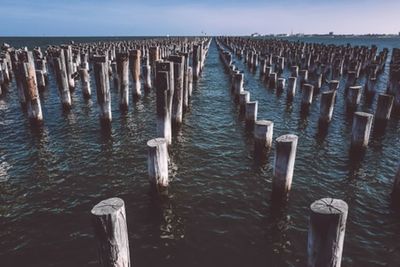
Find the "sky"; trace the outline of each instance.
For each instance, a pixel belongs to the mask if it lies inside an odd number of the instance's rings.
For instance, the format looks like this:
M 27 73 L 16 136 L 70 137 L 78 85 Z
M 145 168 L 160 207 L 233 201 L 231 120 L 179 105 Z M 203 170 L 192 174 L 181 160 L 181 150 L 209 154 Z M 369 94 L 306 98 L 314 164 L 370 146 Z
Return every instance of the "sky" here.
M 0 0 L 0 36 L 133 36 L 198 35 L 205 33 L 209 35 L 248 35 L 254 33 L 266 34 L 287 33 L 327 33 L 331 31 L 337 34 L 353 34 L 383 33 L 396 34 L 400 32 L 400 0 L 249 0 L 186 0 L 144 0 L 140 1 L 130 0 Z

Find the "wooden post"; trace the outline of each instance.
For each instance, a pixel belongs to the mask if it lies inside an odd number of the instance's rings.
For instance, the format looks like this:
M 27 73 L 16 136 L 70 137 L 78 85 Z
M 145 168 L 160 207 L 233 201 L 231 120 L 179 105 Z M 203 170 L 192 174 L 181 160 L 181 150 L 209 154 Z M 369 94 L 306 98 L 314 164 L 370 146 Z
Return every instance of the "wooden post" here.
M 160 189 L 167 187 L 169 183 L 168 174 L 168 152 L 167 143 L 164 138 L 157 138 L 149 140 L 147 143 L 148 149 L 148 171 L 150 183 Z
M 308 257 L 307 267 L 314 267 L 327 266 L 332 267 L 340 267 L 342 258 L 343 249 L 343 245 L 345 234 L 346 223 L 348 211 L 348 204 L 342 200 L 329 198 L 323 198 L 312 203 L 310 207 L 311 211 L 310 216 L 308 238 L 308 245 L 307 249 Z
M 184 93 L 183 95 L 184 85 L 184 56 L 174 55 L 172 55 L 168 57 L 170 61 L 173 62 L 174 72 L 174 78 L 173 76 L 174 84 L 174 91 L 173 98 L 172 111 L 171 115 L 173 123 L 178 124 L 182 123 L 183 117 L 183 104 L 184 98 L 183 100 Z
M 297 66 L 292 66 L 291 69 L 291 77 L 296 77 L 296 79 L 299 75 L 299 67 Z
M 64 50 L 61 49 L 58 55 L 54 57 L 54 69 L 58 86 L 60 96 L 63 107 L 67 109 L 71 107 L 72 103 L 71 95 L 70 93 L 68 80 L 68 76 L 65 63 Z
M 296 92 L 297 78 L 295 77 L 289 77 L 288 80 L 287 97 L 289 99 L 293 99 L 293 96 L 294 98 Z
M 348 108 L 352 109 L 356 109 L 359 103 L 360 103 L 361 97 L 362 86 L 350 86 L 347 93 L 346 102 Z
M 256 151 L 262 151 L 266 149 L 268 149 L 272 146 L 273 128 L 274 125 L 272 121 L 264 120 L 258 120 L 255 122 L 254 129 L 254 136 L 255 144 L 254 142 L 255 150 Z
M 171 127 L 171 117 L 169 111 L 169 104 L 168 100 L 169 90 L 169 83 L 170 81 L 169 76 L 169 72 L 165 71 L 158 71 L 156 77 L 156 85 L 157 91 L 156 89 L 157 97 L 157 136 L 164 138 L 167 142 L 167 144 L 171 144 L 172 140 Z
M 271 89 L 275 89 L 277 82 L 277 73 L 275 72 L 271 73 L 270 72 L 268 83 L 269 81 L 269 86 Z
M 143 75 L 144 83 L 144 87 L 146 90 L 150 90 L 152 87 L 152 80 L 151 71 L 151 67 L 149 63 L 147 58 L 145 58 L 144 61 L 146 63 L 144 63 L 142 71 Z
M 35 122 L 39 122 L 43 121 L 43 117 L 40 100 L 39 93 L 37 85 L 35 68 L 33 56 L 32 52 L 24 52 L 23 68 L 25 93 L 27 101 L 27 107 L 28 115 L 29 119 Z
M 64 60 L 66 68 L 67 74 L 67 78 L 69 87 L 72 91 L 75 87 L 75 81 L 73 77 L 73 66 L 72 49 L 71 45 L 63 45 L 62 48 L 64 52 L 63 54 L 64 56 Z
M 192 67 L 188 67 L 188 94 L 190 99 L 192 97 L 193 87 L 193 76 Z
M 237 100 L 240 94 L 244 89 L 243 90 L 244 80 L 244 74 L 242 73 L 236 73 L 238 74 L 234 74 L 234 91 L 235 97 Z
M 116 56 L 117 74 L 119 82 L 119 86 L 120 102 L 119 102 L 121 110 L 127 110 L 129 105 L 129 62 L 128 53 L 126 52 L 119 52 L 115 54 L 117 55 Z
M 94 59 L 94 72 L 96 84 L 97 98 L 99 106 L 100 112 L 100 119 L 104 122 L 108 123 L 112 121 L 111 104 L 111 100 L 110 89 L 109 78 L 108 61 L 106 56 L 94 56 L 93 61 Z
M 95 205 L 91 211 L 94 230 L 98 245 L 98 249 L 100 265 L 104 267 L 131 267 L 130 260 L 129 242 L 126 218 L 125 205 L 123 200 L 119 198 L 111 198 L 102 201 Z
M 300 88 L 304 87 L 303 86 L 304 83 L 305 85 L 308 81 L 308 70 L 300 70 L 299 72 L 300 84 Z
M 37 85 L 40 90 L 43 90 L 46 86 L 46 82 L 45 75 L 43 71 L 44 70 L 36 70 L 35 75 L 36 75 Z
M 193 80 L 198 80 L 200 73 L 200 48 L 201 50 L 200 45 L 196 44 L 194 46 L 193 44 L 193 49 L 192 66 L 193 76 Z
M 278 78 L 277 86 L 277 90 L 282 91 L 284 90 L 286 80 L 284 79 L 286 78 Z
M 290 134 L 280 136 L 276 140 L 276 147 L 274 167 L 273 173 L 272 190 L 273 198 L 277 198 L 282 199 L 287 197 L 290 190 L 293 176 L 296 154 L 298 139 L 297 135 Z
M 337 80 L 330 80 L 329 83 L 329 90 L 337 90 L 339 87 L 339 83 L 341 83 Z
M 187 53 L 182 53 L 181 51 L 180 55 L 183 56 L 184 60 L 183 69 L 183 89 L 182 87 L 183 93 L 183 111 L 185 111 L 188 109 L 189 105 L 189 97 L 190 99 L 189 90 L 189 79 L 188 75 L 189 61 L 189 54 Z
M 131 50 L 129 54 L 131 66 L 131 72 L 133 83 L 133 97 L 136 99 L 140 97 L 141 95 L 141 90 L 140 73 L 140 69 L 141 51 L 138 49 L 134 50 Z
M 250 126 L 254 124 L 257 119 L 258 107 L 258 101 L 250 101 L 246 103 L 245 112 L 245 116 L 246 124 L 250 125 Z
M 334 108 L 336 92 L 335 90 L 331 90 L 322 93 L 321 96 L 320 113 L 319 122 L 322 123 L 326 124 L 330 122 L 332 118 Z
M 394 97 L 390 95 L 386 94 L 379 94 L 378 99 L 377 106 L 375 114 L 375 120 L 378 122 L 384 122 L 389 120 L 390 118 L 391 112 L 393 105 L 394 101 Z
M 314 86 L 310 84 L 303 84 L 302 91 L 302 100 L 301 102 L 302 106 L 307 107 L 312 103 L 313 97 Z
M 172 113 L 173 99 L 175 89 L 174 88 L 174 63 L 170 61 L 162 61 L 164 62 L 159 61 L 157 62 L 156 63 L 156 70 L 157 70 L 156 74 L 160 71 L 167 71 L 169 75 L 168 74 L 169 80 L 168 100 L 168 102 L 169 113 L 172 117 Z
M 82 85 L 82 89 L 83 97 L 87 99 L 88 98 L 91 96 L 91 92 L 90 77 L 88 69 L 85 65 L 84 67 L 79 68 L 79 71 Z
M 245 111 L 246 105 L 250 100 L 250 93 L 247 91 L 244 90 L 240 93 L 239 98 L 240 111 Z
M 351 144 L 352 148 L 363 148 L 367 147 L 369 140 L 372 125 L 373 119 L 373 115 L 368 113 L 362 112 L 355 112 L 354 115 L 353 123 L 352 128 L 352 133 Z

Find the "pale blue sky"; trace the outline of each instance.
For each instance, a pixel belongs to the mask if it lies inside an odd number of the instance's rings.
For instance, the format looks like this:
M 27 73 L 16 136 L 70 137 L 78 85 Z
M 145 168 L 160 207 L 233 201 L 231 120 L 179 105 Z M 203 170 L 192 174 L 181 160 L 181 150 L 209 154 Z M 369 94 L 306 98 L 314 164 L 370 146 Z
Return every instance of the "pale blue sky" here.
M 0 36 L 76 36 L 167 35 L 199 35 L 203 31 L 210 35 L 231 34 L 249 34 L 256 32 L 263 34 L 270 33 L 288 33 L 292 32 L 311 33 L 326 33 L 330 31 L 337 33 L 398 33 L 400 29 L 400 0 L 274 0 L 247 0 L 213 0 L 193 1 L 173 0 L 139 1 L 117 0 L 0 0 L 1 11 L 0 20 Z

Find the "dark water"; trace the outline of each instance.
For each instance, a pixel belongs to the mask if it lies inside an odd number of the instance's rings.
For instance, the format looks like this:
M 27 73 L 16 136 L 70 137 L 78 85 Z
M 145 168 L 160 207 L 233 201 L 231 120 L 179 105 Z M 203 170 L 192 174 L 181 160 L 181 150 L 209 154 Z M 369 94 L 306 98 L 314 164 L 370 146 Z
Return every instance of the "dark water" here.
M 385 134 L 373 136 L 364 158 L 361 162 L 350 161 L 348 151 L 351 132 L 351 119 L 345 115 L 343 87 L 338 95 L 333 120 L 326 135 L 318 133 L 319 95 L 314 100 L 307 118 L 300 115 L 300 94 L 296 94 L 293 104 L 287 104 L 285 95 L 279 96 L 261 83 L 258 74 L 251 74 L 238 59 L 236 65 L 245 72 L 245 88 L 251 92 L 251 99 L 259 101 L 259 118 L 273 120 L 275 124 L 274 137 L 292 132 L 300 136 L 291 195 L 287 206 L 276 212 L 270 202 L 273 150 L 265 164 L 254 161 L 252 135 L 245 128 L 230 94 L 228 76 L 224 71 L 214 41 L 209 52 L 202 78 L 194 87 L 191 109 L 185 116 L 181 130 L 177 134 L 170 151 L 172 180 L 168 199 L 160 201 L 150 195 L 147 175 L 146 142 L 155 136 L 155 95 L 152 91 L 130 106 L 129 112 L 124 115 L 119 112 L 117 92 L 113 90 L 113 119 L 111 131 L 101 129 L 95 96 L 88 102 L 83 101 L 79 86 L 73 95 L 73 108 L 68 114 L 62 111 L 54 80 L 41 97 L 45 122 L 43 129 L 35 129 L 30 126 L 18 103 L 16 88 L 13 84 L 6 95 L 0 98 L 0 245 L 0 266 L 97 266 L 96 246 L 90 222 L 90 210 L 98 201 L 117 195 L 125 200 L 133 266 L 304 266 L 306 259 L 308 208 L 312 201 L 329 196 L 344 199 L 350 207 L 344 249 L 344 266 L 400 266 L 400 212 L 391 209 L 389 196 L 400 155 L 400 117 L 392 117 Z M 17 39 L 21 45 L 34 46 L 67 41 L 56 39 Z M 400 47 L 399 39 L 364 39 L 363 44 L 377 43 L 381 47 Z M 363 101 L 360 110 L 373 112 L 376 102 L 376 98 L 371 105 Z M 385 91 L 387 68 L 378 87 L 379 92 Z

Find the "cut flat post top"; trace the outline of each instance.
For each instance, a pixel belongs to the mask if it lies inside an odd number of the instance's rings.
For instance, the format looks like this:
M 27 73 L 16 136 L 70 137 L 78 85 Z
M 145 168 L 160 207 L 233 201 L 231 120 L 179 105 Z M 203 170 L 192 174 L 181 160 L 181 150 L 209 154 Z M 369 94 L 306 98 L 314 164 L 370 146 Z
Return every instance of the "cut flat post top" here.
M 108 267 L 130 267 L 130 259 L 129 244 L 126 220 L 125 205 L 123 200 L 119 198 L 110 198 L 100 202 L 91 210 L 95 234 L 98 241 L 99 257 L 101 266 Z
M 345 234 L 345 230 L 348 211 L 348 206 L 346 202 L 342 200 L 329 198 L 323 198 L 312 203 L 310 207 L 311 211 L 308 238 L 308 267 L 320 267 L 318 266 L 340 267 L 343 249 L 343 243 Z

